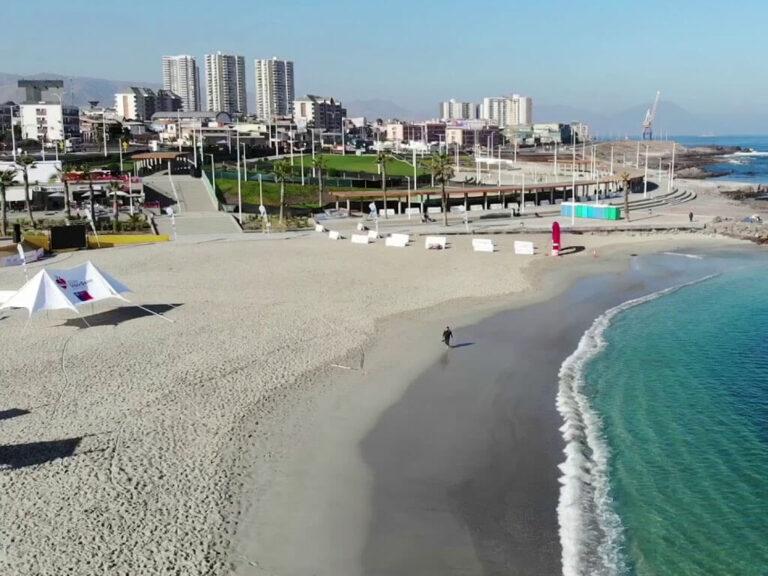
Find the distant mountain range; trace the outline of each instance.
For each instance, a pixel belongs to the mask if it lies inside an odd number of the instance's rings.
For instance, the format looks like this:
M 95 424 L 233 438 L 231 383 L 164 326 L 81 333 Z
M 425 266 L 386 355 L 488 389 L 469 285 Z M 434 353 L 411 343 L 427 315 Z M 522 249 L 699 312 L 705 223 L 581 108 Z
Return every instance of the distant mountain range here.
M 736 112 L 729 114 L 695 114 L 672 102 L 662 100 L 659 104 L 655 126 L 657 133 L 700 135 L 705 134 L 768 134 L 768 112 L 759 114 Z M 0 102 L 11 100 L 18 102 L 23 99 L 23 92 L 17 88 L 17 82 L 20 78 L 35 79 L 61 79 L 65 81 L 64 102 L 69 104 L 85 107 L 90 100 L 98 100 L 100 104 L 113 105 L 114 94 L 125 90 L 131 86 L 143 86 L 155 89 L 160 89 L 162 84 L 142 81 L 125 81 L 83 77 L 68 77 L 57 74 L 42 73 L 24 76 L 0 73 Z M 648 104 L 637 105 L 615 113 L 608 114 L 575 107 L 534 102 L 534 118 L 536 122 L 562 122 L 581 121 L 589 124 L 594 134 L 621 138 L 638 136 L 642 130 L 642 124 Z M 432 113 L 428 107 L 417 109 L 409 109 L 389 100 L 381 99 L 343 101 L 350 117 L 364 116 L 370 120 L 395 118 L 403 120 L 414 120 L 432 118 L 437 114 L 437 103 Z

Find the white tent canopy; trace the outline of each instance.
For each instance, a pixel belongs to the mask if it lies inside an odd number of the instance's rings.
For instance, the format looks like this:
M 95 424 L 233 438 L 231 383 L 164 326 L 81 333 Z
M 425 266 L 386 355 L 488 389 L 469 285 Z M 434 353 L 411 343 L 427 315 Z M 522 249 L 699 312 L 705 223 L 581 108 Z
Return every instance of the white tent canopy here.
M 67 309 L 78 312 L 78 306 L 111 298 L 115 298 L 125 302 L 129 302 L 123 295 L 131 290 L 118 280 L 97 268 L 92 262 L 88 261 L 80 265 L 67 269 L 55 269 L 41 270 L 20 289 L 3 303 L 0 309 L 13 308 L 26 308 L 29 312 L 29 316 L 44 310 Z M 145 307 L 136 305 L 146 311 L 172 322 L 173 321 Z
M 119 281 L 100 270 L 88 260 L 87 262 L 73 268 L 61 270 L 57 269 L 49 269 L 48 271 L 54 279 L 60 289 L 75 306 L 80 306 L 86 303 L 91 303 L 110 298 L 116 298 L 127 302 L 128 300 L 121 295 L 131 290 Z
M 31 317 L 34 313 L 44 310 L 67 309 L 77 312 L 76 307 L 58 286 L 56 282 L 46 270 L 41 270 L 12 296 L 5 301 L 0 308 L 27 308 Z

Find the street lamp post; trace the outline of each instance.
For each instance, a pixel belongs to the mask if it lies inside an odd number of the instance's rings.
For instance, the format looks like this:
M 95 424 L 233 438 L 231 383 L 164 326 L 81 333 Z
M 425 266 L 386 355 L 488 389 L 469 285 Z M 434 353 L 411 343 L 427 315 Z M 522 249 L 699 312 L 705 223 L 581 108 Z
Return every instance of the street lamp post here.
M 216 190 L 216 184 L 215 165 L 215 161 L 214 154 L 209 154 L 209 155 L 211 159 L 212 181 L 212 185 L 215 196 Z
M 405 177 L 407 181 L 407 206 L 406 210 L 408 219 L 410 220 L 411 218 L 411 213 L 410 209 L 411 201 L 411 179 L 409 176 L 405 176 Z
M 237 166 L 238 197 L 238 207 L 239 221 L 242 226 L 242 201 L 241 178 L 241 165 L 240 150 L 240 146 L 239 129 L 236 132 L 236 144 Z
M 312 177 L 314 178 L 316 177 L 315 158 L 315 147 L 314 128 L 310 129 L 311 138 L 311 142 L 312 164 Z
M 648 195 L 648 159 L 649 147 L 650 146 L 646 145 L 645 150 L 645 154 L 644 177 L 644 199 L 647 199 Z
M 19 111 L 19 118 L 21 121 L 21 113 L 20 106 L 16 105 L 11 105 L 13 106 L 9 106 L 11 123 L 12 148 L 12 158 L 15 165 L 17 158 L 17 152 L 15 136 L 15 128 L 13 120 L 14 116 L 13 115 L 13 109 L 18 107 Z

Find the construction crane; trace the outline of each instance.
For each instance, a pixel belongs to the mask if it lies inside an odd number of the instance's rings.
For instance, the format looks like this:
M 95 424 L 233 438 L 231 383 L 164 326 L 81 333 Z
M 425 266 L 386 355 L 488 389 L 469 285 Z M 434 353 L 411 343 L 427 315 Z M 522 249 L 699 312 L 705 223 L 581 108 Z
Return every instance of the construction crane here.
M 654 122 L 660 96 L 660 91 L 657 91 L 655 99 L 652 108 L 649 108 L 646 112 L 645 118 L 643 122 L 643 126 L 642 139 L 645 140 L 645 139 L 652 140 L 653 138 L 653 122 Z

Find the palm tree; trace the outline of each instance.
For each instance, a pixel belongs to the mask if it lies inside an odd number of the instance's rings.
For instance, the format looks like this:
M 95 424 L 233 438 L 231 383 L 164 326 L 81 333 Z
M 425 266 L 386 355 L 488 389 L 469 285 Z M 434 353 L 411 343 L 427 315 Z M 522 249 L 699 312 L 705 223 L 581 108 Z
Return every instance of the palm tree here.
M 69 187 L 67 178 L 68 171 L 62 162 L 61 168 L 56 168 L 57 175 L 59 180 L 63 183 L 64 189 L 64 196 L 65 216 L 68 223 L 71 218 L 71 211 L 70 198 Z
M 285 181 L 292 175 L 292 168 L 288 160 L 277 160 L 273 165 L 273 172 L 277 181 L 280 183 L 280 197 L 279 220 L 282 224 L 284 220 L 285 192 Z
M 32 211 L 29 188 L 29 168 L 36 168 L 35 160 L 25 154 L 17 159 L 16 164 L 22 169 L 25 192 L 25 205 L 32 227 L 35 228 L 35 223 Z
M 7 235 L 7 224 L 6 201 L 6 188 L 13 183 L 17 172 L 18 171 L 12 168 L 0 171 L 0 224 L 1 228 L 0 231 L 4 237 Z
M 427 161 L 428 168 L 434 177 L 441 185 L 441 196 L 444 225 L 448 227 L 448 197 L 446 191 L 446 185 L 454 175 L 454 167 L 450 157 L 446 152 L 431 155 Z
M 318 175 L 318 185 L 319 189 L 318 194 L 318 206 L 322 209 L 323 203 L 323 174 L 327 167 L 327 162 L 326 158 L 322 155 L 317 155 L 313 160 L 313 166 L 316 170 Z
M 387 163 L 393 159 L 392 154 L 385 150 L 378 150 L 376 158 L 376 162 L 379 167 L 381 176 L 381 184 L 383 196 L 383 209 L 384 217 L 388 219 L 387 210 L 387 189 L 386 185 L 387 169 Z
M 91 219 L 95 227 L 96 224 L 95 212 L 94 197 L 94 190 L 92 176 L 92 171 L 88 165 L 81 165 L 79 169 L 85 179 L 86 177 L 88 181 L 89 191 L 89 195 L 90 211 Z
M 619 174 L 619 179 L 621 180 L 624 190 L 624 208 L 626 222 L 630 220 L 629 207 L 629 190 L 631 178 L 629 171 L 624 171 Z

